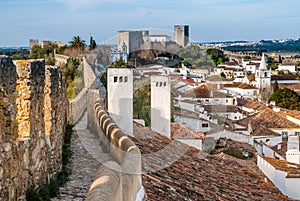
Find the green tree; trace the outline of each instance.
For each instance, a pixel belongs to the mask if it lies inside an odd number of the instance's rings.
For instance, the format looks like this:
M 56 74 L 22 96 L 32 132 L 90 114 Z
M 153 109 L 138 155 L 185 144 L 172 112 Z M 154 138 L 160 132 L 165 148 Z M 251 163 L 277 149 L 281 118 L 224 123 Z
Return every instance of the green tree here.
M 71 58 L 70 60 L 69 58 L 66 65 L 61 67 L 63 78 L 64 76 L 67 86 L 67 93 L 69 98 L 71 99 L 75 97 L 81 90 L 83 88 L 81 78 L 83 81 L 83 75 L 79 68 L 80 66 L 80 61 L 77 59 L 75 59 Z
M 146 78 L 142 80 L 135 81 L 134 85 L 133 104 L 133 112 L 134 118 L 138 119 L 142 119 L 145 121 L 145 125 L 148 126 L 150 125 L 151 121 L 150 117 L 151 101 L 151 90 L 150 79 L 148 78 Z
M 97 46 L 95 41 L 91 35 L 90 40 L 90 42 L 89 49 L 93 49 L 97 47 L 95 46 Z
M 275 60 L 271 57 L 267 57 L 268 65 L 267 67 L 269 68 L 267 69 L 276 70 L 278 67 L 275 62 Z
M 225 61 L 228 61 L 228 58 L 225 57 L 224 52 L 218 49 L 214 48 L 211 48 L 206 51 L 209 56 L 210 56 L 212 64 L 215 66 L 216 66 Z
M 73 36 L 72 41 L 69 42 L 71 47 L 71 48 L 75 48 L 79 50 L 84 50 L 86 46 L 85 41 L 80 38 L 80 36 Z
M 293 110 L 300 110 L 300 96 L 293 90 L 286 88 L 280 88 L 274 92 L 268 102 L 275 101 L 277 106 L 288 109 Z
M 279 57 L 279 63 L 282 63 L 282 58 L 280 54 Z
M 33 59 L 40 59 L 44 56 L 43 51 L 41 47 L 42 46 L 36 45 L 34 45 L 31 50 L 30 58 Z
M 279 88 L 277 80 L 276 80 L 274 84 L 274 92 L 276 92 Z
M 202 48 L 198 45 L 193 44 L 191 45 L 190 45 L 181 50 L 179 54 L 179 58 L 185 62 L 187 62 L 191 65 L 197 67 L 207 66 L 211 66 L 211 64 L 210 59 L 205 50 L 201 49 Z
M 107 67 L 109 68 L 130 68 L 130 66 L 123 60 L 121 59 L 112 64 Z M 107 89 L 107 69 L 103 71 L 100 79 L 104 87 Z
M 186 60 L 184 60 L 183 63 L 184 66 L 189 67 L 191 64 Z

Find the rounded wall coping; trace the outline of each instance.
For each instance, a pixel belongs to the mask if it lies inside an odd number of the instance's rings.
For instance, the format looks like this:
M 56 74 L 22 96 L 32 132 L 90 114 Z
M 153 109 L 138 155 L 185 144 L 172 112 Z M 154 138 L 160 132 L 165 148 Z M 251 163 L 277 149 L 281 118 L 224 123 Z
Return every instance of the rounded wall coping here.
M 99 101 L 95 101 L 95 109 L 97 114 L 97 118 L 99 122 L 100 127 L 103 132 L 108 138 L 109 141 L 117 147 L 126 152 L 131 152 L 129 151 L 133 148 L 131 147 L 137 147 L 134 142 L 130 139 L 129 140 L 128 135 L 121 131 L 117 125 L 108 114 L 101 106 Z
M 117 198 L 121 198 L 120 190 L 122 181 L 122 174 L 121 176 L 122 169 L 118 163 L 114 161 L 110 161 L 103 163 L 103 164 L 98 170 L 96 174 L 95 181 L 93 182 L 85 199 L 85 201 L 96 201 L 100 200 L 105 201 L 112 201 Z

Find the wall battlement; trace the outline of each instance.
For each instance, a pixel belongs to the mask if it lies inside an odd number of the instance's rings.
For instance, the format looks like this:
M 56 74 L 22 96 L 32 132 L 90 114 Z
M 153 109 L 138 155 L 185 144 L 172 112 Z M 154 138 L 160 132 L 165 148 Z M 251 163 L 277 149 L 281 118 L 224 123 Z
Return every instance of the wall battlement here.
M 132 201 L 136 200 L 137 195 L 142 186 L 141 182 L 141 155 L 140 151 L 133 141 L 129 139 L 128 135 L 122 132 L 116 124 L 102 107 L 98 99 L 94 105 L 89 102 L 98 96 L 92 95 L 88 96 L 93 98 L 89 101 L 88 110 L 89 128 L 94 128 L 103 145 L 115 161 L 108 164 L 102 164 L 99 170 L 104 169 L 104 173 L 96 175 L 96 177 L 87 196 L 86 200 L 90 201 L 99 200 L 99 196 L 107 195 L 104 200 L 114 200 L 116 199 L 122 201 Z M 100 182 L 105 176 L 108 178 L 107 182 Z M 106 192 L 109 188 L 109 194 Z
M 44 60 L 26 60 L 12 61 L 9 57 L 0 58 L 0 171 L 1 175 L 0 186 L 0 200 L 25 200 L 26 191 L 30 185 L 38 186 L 44 183 L 60 170 L 62 162 L 61 155 L 65 129 L 67 124 L 68 108 L 68 100 L 66 94 L 66 86 L 63 80 L 61 73 L 57 67 L 46 67 Z

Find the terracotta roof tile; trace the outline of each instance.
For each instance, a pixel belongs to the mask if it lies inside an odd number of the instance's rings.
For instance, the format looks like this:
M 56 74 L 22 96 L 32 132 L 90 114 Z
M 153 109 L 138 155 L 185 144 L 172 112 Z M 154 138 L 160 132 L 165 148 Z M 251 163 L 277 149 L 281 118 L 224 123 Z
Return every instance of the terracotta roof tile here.
M 271 78 L 272 81 L 279 80 L 277 81 L 284 80 L 299 80 L 299 79 L 296 75 L 292 74 L 280 74 L 278 75 L 272 75 Z
M 244 161 L 222 154 L 212 156 L 179 142 L 175 142 L 155 133 L 146 128 L 138 127 L 134 127 L 138 137 L 132 139 L 139 148 L 142 154 L 143 184 L 146 195 L 146 200 L 241 200 L 276 200 L 281 201 L 286 200 L 290 200 L 285 196 L 271 183 L 264 182 L 265 174 L 264 176 L 253 161 Z M 178 160 L 172 163 L 168 163 L 169 158 L 173 156 L 177 156 Z M 159 168 L 159 170 L 151 172 L 154 168 Z M 158 151 L 164 148 L 164 153 Z M 184 154 L 180 154 L 185 150 Z
M 179 123 L 172 123 L 171 126 L 171 138 L 174 139 L 201 139 L 205 138 L 205 136 L 203 132 L 198 132 L 183 125 Z
M 281 135 L 269 129 L 272 128 L 296 128 L 299 126 L 295 124 L 286 119 L 279 114 L 275 112 L 271 109 L 269 108 L 265 108 L 265 109 L 258 113 L 241 120 L 236 121 L 236 123 L 243 126 L 247 128 L 249 124 L 250 120 L 253 130 L 253 134 L 251 135 L 258 136 L 279 136 Z
M 281 160 L 273 158 L 265 157 L 261 157 L 269 163 L 277 170 L 279 170 L 287 173 L 288 174 L 287 177 L 292 178 L 300 178 L 300 165 L 298 164 L 291 163 L 284 160 Z

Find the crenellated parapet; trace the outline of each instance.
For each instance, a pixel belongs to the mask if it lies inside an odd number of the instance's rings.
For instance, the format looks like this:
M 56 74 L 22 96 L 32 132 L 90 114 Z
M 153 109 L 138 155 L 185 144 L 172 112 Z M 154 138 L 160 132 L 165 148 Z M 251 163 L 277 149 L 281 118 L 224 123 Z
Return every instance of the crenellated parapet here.
M 96 132 L 102 144 L 102 146 L 110 155 L 115 160 L 108 163 L 103 163 L 99 170 L 100 174 L 97 175 L 94 182 L 91 187 L 86 199 L 90 201 L 99 200 L 114 200 L 127 201 L 132 201 L 136 200 L 138 192 L 142 188 L 141 179 L 141 155 L 140 151 L 133 141 L 122 131 L 103 108 L 98 100 L 94 105 L 90 104 L 88 105 L 89 123 L 89 128 L 93 128 Z M 93 95 L 89 95 L 92 97 L 97 97 Z M 107 178 L 106 182 L 103 181 Z
M 43 183 L 47 182 L 53 175 L 59 171 L 62 163 L 61 158 L 61 154 L 68 113 L 68 100 L 66 94 L 66 87 L 60 71 L 57 67 L 46 67 L 44 60 L 24 60 L 12 61 L 9 57 L 0 58 L 0 171 L 1 175 L 0 186 L 0 200 L 24 200 L 28 187 L 32 185 L 36 187 Z

